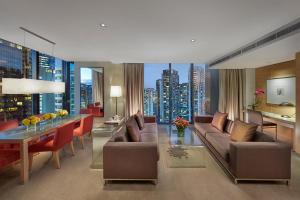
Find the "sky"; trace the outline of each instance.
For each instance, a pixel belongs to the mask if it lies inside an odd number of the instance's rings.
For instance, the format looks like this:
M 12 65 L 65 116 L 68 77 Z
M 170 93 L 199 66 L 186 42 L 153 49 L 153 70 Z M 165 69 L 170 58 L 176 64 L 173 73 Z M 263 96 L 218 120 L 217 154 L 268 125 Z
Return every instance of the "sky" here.
M 149 63 L 145 63 L 144 66 L 144 88 L 156 88 L 156 80 L 161 78 L 162 71 L 165 69 L 168 69 L 169 64 L 168 63 L 154 64 Z M 178 71 L 179 77 L 179 81 L 180 83 L 184 83 L 188 82 L 188 76 L 190 64 L 182 64 L 176 63 L 178 64 L 172 64 L 172 69 L 174 69 Z
M 81 68 L 80 70 L 81 76 L 80 74 L 81 78 L 81 82 L 85 82 L 91 80 L 92 78 L 92 70 L 89 68 Z

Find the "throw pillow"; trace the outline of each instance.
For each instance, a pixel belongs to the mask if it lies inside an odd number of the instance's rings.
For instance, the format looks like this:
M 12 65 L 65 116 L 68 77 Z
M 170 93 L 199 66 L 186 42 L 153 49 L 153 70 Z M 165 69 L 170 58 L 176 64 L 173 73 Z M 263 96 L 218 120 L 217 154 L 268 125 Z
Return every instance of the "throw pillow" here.
M 256 133 L 257 125 L 255 124 L 246 123 L 239 120 L 235 120 L 234 123 L 232 131 L 230 136 L 232 141 L 239 142 L 245 142 L 253 140 L 254 137 Z
M 138 126 L 133 124 L 134 123 L 128 123 L 126 126 L 129 137 L 131 142 L 139 142 L 140 140 L 140 132 Z
M 122 136 L 118 136 L 114 138 L 114 142 L 124 142 L 124 138 Z
M 214 115 L 213 119 L 211 123 L 211 125 L 218 129 L 219 130 L 223 132 L 224 130 L 225 123 L 227 119 L 228 114 L 226 113 L 216 112 Z
M 144 127 L 144 118 L 141 112 L 139 111 L 135 114 L 135 118 L 139 127 L 139 128 L 141 131 Z

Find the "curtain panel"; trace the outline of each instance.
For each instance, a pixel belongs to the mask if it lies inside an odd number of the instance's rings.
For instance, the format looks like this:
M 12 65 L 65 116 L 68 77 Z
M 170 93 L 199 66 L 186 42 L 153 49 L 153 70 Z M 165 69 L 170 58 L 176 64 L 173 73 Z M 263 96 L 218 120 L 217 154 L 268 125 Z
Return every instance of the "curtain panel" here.
M 92 91 L 93 96 L 93 100 L 94 104 L 96 102 L 100 102 L 102 107 L 103 105 L 102 106 L 103 102 L 103 81 L 102 83 L 103 78 L 103 74 L 94 70 L 92 70 L 92 75 L 93 93 Z
M 126 63 L 124 64 L 125 86 L 125 92 L 126 96 L 125 101 L 125 117 L 128 118 L 134 114 L 139 110 L 143 113 L 144 101 L 144 93 L 143 95 L 144 89 L 144 64 L 140 63 Z
M 244 120 L 244 115 L 243 111 L 245 108 L 245 82 L 246 74 L 244 69 L 223 69 L 219 70 L 219 111 L 221 112 L 228 113 L 228 118 L 232 120 L 238 119 L 243 120 Z

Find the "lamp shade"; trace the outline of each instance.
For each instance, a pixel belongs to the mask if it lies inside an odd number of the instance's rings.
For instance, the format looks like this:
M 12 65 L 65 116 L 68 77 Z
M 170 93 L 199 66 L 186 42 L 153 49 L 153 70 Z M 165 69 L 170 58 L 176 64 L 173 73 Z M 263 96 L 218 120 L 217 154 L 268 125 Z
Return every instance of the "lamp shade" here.
M 111 86 L 110 96 L 113 97 L 121 97 L 122 95 L 122 93 L 121 86 Z
M 64 93 L 65 91 L 65 83 L 63 82 L 43 81 L 45 80 L 28 79 L 24 78 L 20 79 L 16 78 L 2 78 L 2 94 L 27 94 L 48 93 Z

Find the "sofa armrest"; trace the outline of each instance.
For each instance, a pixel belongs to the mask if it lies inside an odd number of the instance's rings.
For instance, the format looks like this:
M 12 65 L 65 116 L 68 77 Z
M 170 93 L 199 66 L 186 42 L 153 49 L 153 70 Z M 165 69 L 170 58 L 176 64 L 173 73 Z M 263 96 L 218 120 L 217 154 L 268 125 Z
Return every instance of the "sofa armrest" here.
M 103 152 L 103 175 L 104 179 L 157 179 L 157 162 L 159 158 L 158 153 L 158 147 L 156 143 L 148 142 L 109 142 L 104 145 Z
M 273 142 L 231 142 L 230 145 L 230 162 L 229 164 L 230 170 L 237 178 L 244 179 L 290 179 L 291 175 L 291 149 L 289 145 L 283 143 Z
M 195 116 L 194 118 L 194 122 L 201 123 L 211 123 L 213 119 L 213 116 L 209 115 L 204 115 L 202 116 Z
M 156 116 L 144 116 L 144 122 L 147 123 L 156 123 Z

